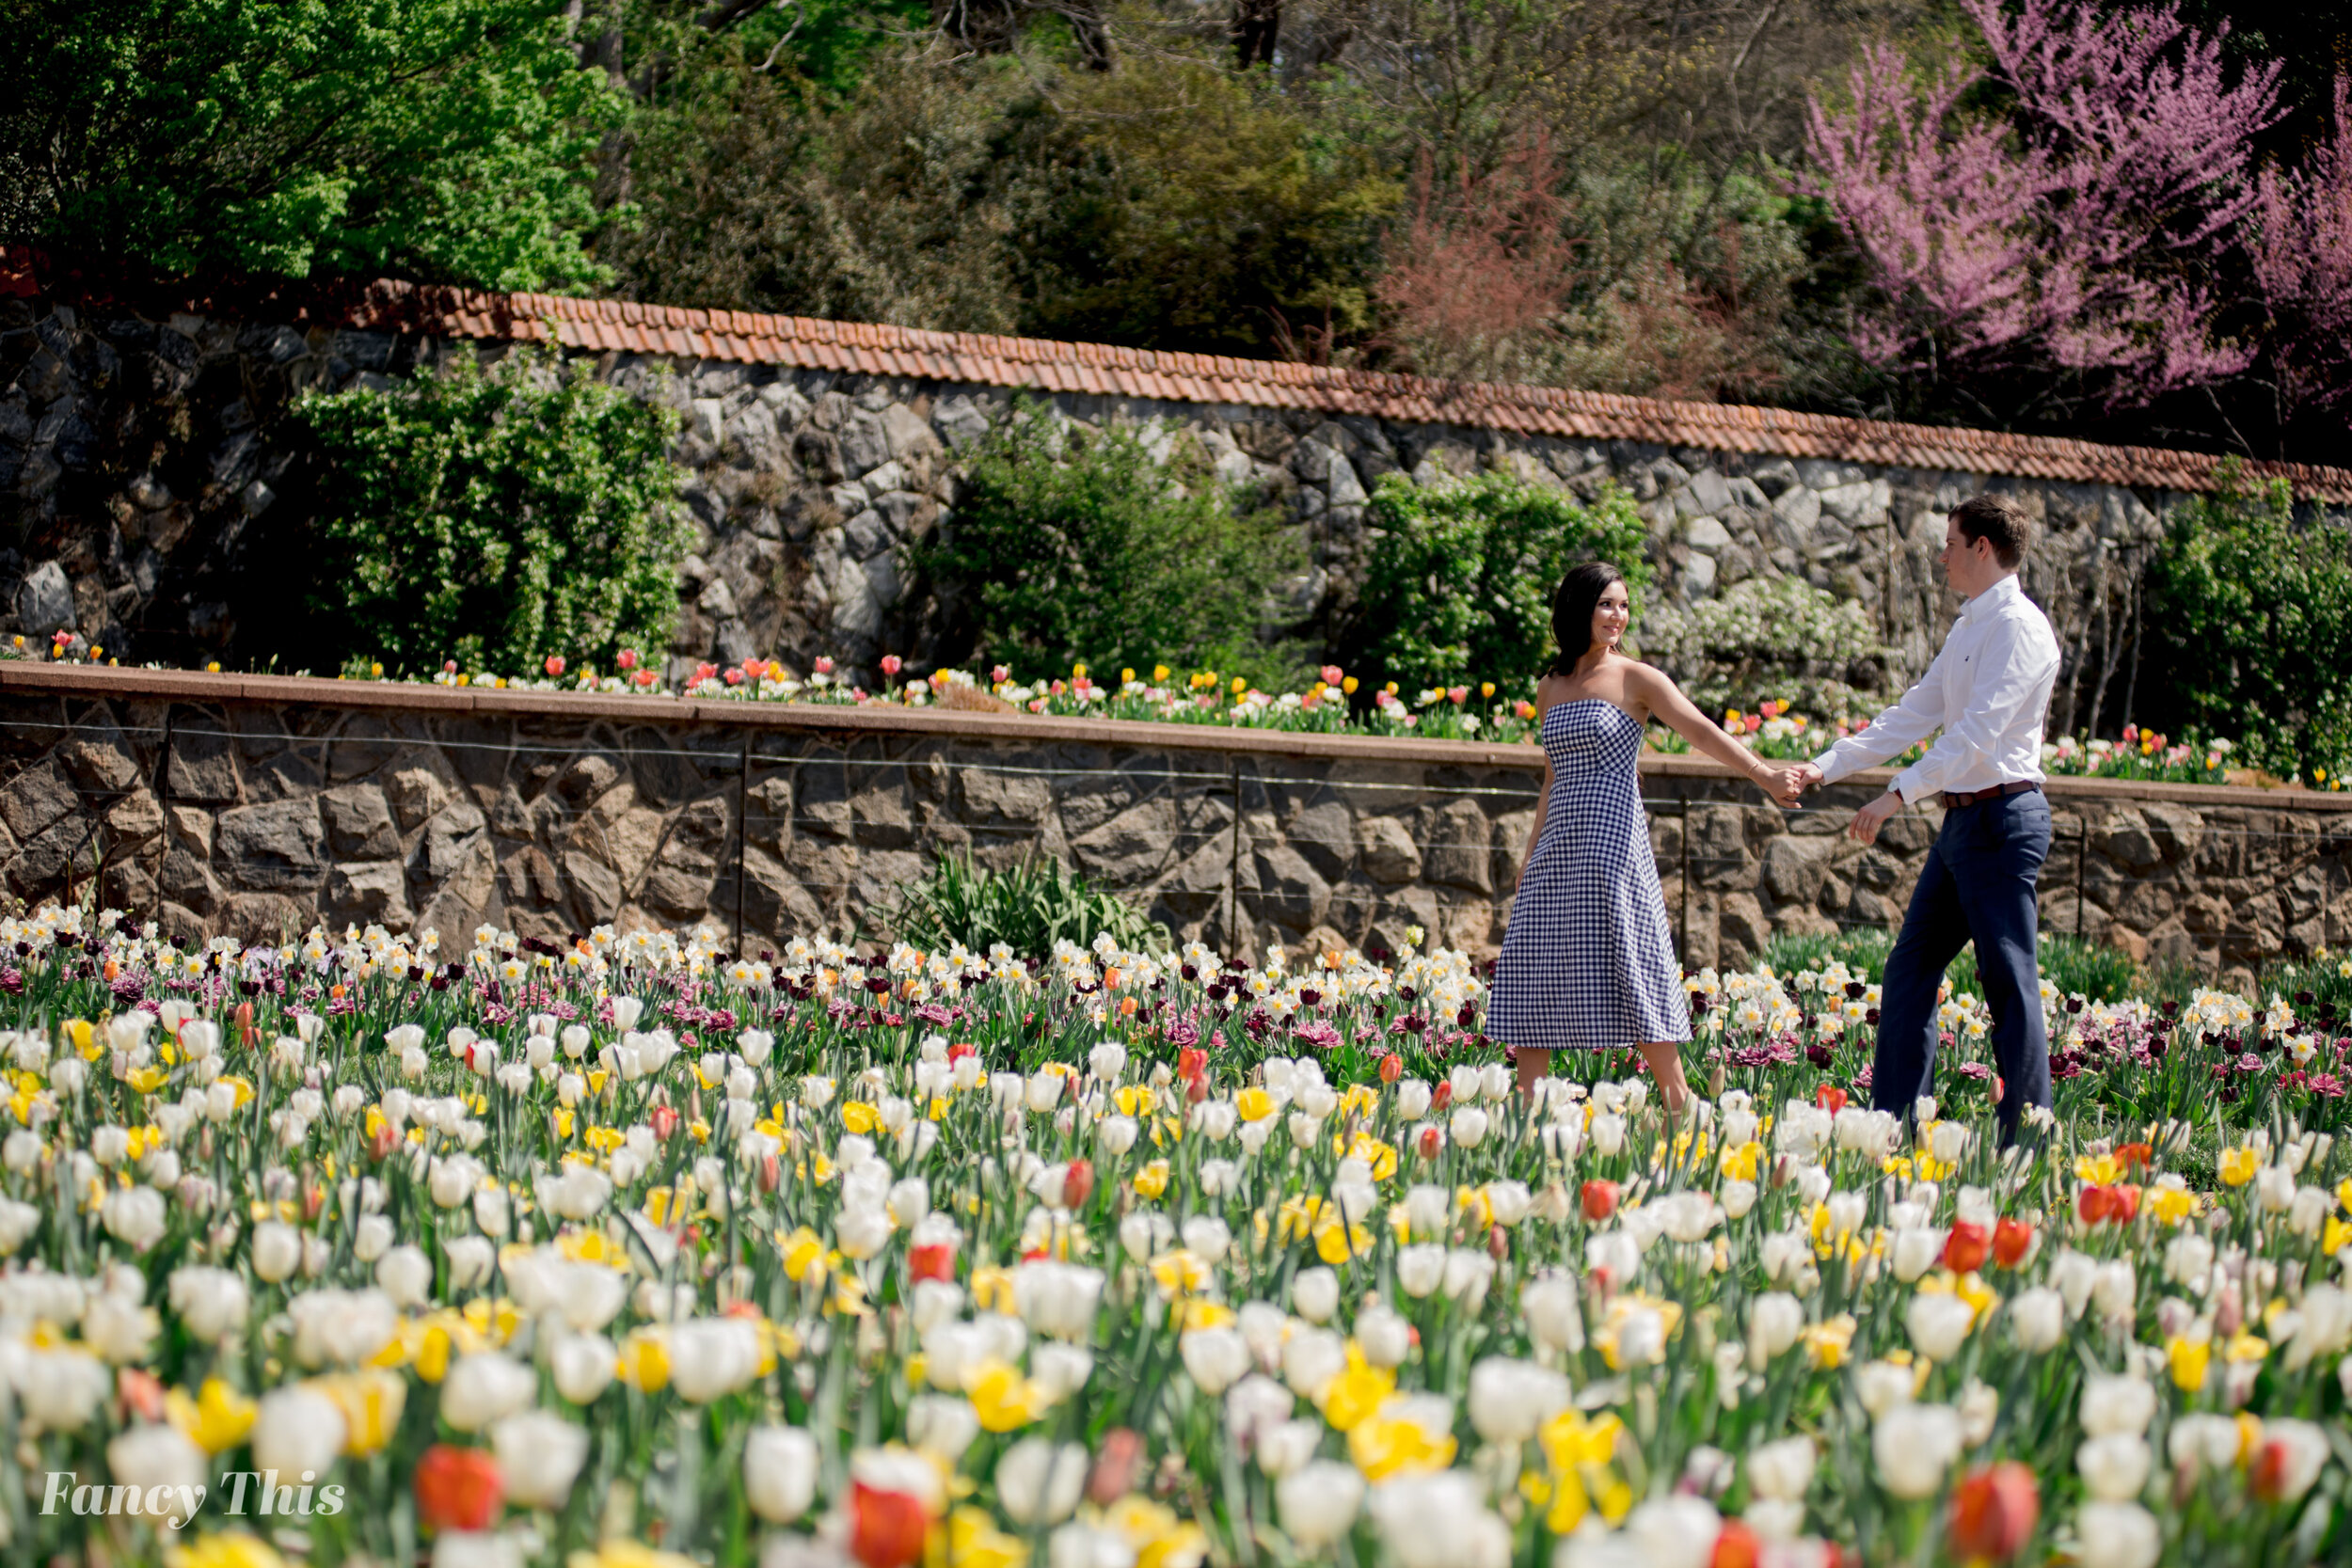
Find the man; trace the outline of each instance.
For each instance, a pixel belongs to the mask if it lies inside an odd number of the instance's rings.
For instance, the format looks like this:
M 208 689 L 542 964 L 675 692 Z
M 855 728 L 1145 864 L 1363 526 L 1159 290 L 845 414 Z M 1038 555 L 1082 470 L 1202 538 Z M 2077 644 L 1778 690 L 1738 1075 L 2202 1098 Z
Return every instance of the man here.
M 1897 755 L 1941 730 L 1932 749 L 1896 777 L 1891 789 L 1857 812 L 1849 834 L 1866 846 L 1901 807 L 1938 798 L 1946 814 L 1884 973 L 1871 1090 L 1874 1106 L 1906 1116 L 1931 1087 L 1939 1035 L 1935 1017 L 1940 981 L 1947 965 L 1973 938 L 2003 1087 L 1998 1112 L 2003 1145 L 2014 1142 L 2024 1107 L 2051 1105 L 2051 1084 L 2037 958 L 2037 874 L 2050 848 L 2051 820 L 2040 762 L 2044 719 L 2061 655 L 2047 618 L 2025 594 L 2017 574 L 2031 539 L 2033 521 L 2010 495 L 1979 495 L 1950 513 L 1941 560 L 1952 588 L 1967 601 L 1928 673 L 1899 703 L 1801 769 L 1802 783 L 1828 783 Z

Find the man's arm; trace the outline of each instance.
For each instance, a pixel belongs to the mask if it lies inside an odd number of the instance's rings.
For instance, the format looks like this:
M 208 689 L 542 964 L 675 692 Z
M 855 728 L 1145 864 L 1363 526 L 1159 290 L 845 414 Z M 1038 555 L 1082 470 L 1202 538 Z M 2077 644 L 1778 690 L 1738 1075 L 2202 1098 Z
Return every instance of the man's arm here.
M 2034 636 L 2029 628 L 2012 626 L 1987 642 L 1966 709 L 1949 724 L 1928 753 L 1898 775 L 1893 785 L 1908 804 L 1943 789 L 1948 780 L 1973 760 L 1993 752 L 1997 736 L 2019 721 L 2023 709 L 2040 694 L 2060 658 L 2052 641 Z
M 1925 674 L 1894 705 L 1883 710 L 1865 730 L 1845 736 L 1813 761 L 1814 783 L 1831 783 L 1850 773 L 1889 760 L 1944 727 L 1946 721 L 1943 697 L 1946 653 L 1940 650 Z

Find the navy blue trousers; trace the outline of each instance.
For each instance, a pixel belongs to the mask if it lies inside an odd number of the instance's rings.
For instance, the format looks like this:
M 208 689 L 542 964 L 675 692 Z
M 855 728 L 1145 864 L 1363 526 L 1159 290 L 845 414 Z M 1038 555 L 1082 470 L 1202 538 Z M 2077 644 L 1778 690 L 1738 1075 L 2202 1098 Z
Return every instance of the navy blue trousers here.
M 1883 977 L 1872 1088 L 1873 1106 L 1908 1117 L 1918 1096 L 1931 1093 L 1938 1044 L 1937 992 L 1946 968 L 1973 939 L 1981 988 L 1993 1019 L 1993 1049 L 2005 1091 L 1997 1108 L 2002 1144 L 2013 1143 L 2025 1105 L 2052 1105 L 2047 1034 L 2041 1002 L 2037 953 L 2037 877 L 2049 850 L 2052 828 L 2047 798 L 2037 791 L 1994 798 L 1947 811 L 1912 898 Z

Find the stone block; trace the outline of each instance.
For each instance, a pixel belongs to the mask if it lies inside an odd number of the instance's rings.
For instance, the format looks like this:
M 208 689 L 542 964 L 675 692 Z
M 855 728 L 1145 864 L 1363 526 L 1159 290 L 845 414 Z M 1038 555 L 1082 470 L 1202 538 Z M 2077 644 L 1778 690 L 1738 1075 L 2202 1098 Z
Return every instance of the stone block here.
M 1305 806 L 1292 817 L 1285 832 L 1288 840 L 1327 881 L 1343 880 L 1356 857 L 1356 835 L 1353 817 L 1344 801 L 1328 797 Z
M 2188 806 L 2174 802 L 2152 801 L 2141 805 L 2137 810 L 2149 832 L 2168 861 L 2185 863 L 2193 862 L 2203 841 L 2205 825 L 2200 814 Z
M 220 736 L 175 735 L 167 767 L 168 793 L 174 800 L 213 804 L 235 803 L 241 798 L 235 760 L 230 741 Z
M 54 762 L 25 768 L 0 789 L 0 820 L 4 820 L 10 833 L 21 842 L 35 837 L 61 818 L 80 810 L 80 796 Z
M 328 879 L 326 905 L 323 912 L 331 924 L 378 923 L 394 931 L 405 931 L 413 923 L 413 913 L 408 905 L 405 872 L 397 860 L 338 863 Z
M 18 626 L 28 642 L 45 640 L 59 629 L 72 630 L 77 625 L 71 583 L 62 565 L 56 560 L 43 562 L 26 574 L 18 587 L 14 607 Z
M 484 842 L 487 824 L 485 815 L 469 801 L 459 800 L 434 816 L 427 824 L 415 855 L 418 875 L 428 881 L 439 884 L 456 874 L 476 846 Z
M 1301 933 L 1323 920 L 1331 897 L 1329 886 L 1298 851 L 1279 839 L 1252 843 L 1246 859 L 1255 873 L 1255 890 L 1247 901 L 1257 919 L 1272 920 Z
M 357 784 L 327 789 L 320 795 L 331 847 L 339 859 L 365 861 L 397 859 L 401 845 L 382 788 L 373 784 Z
M 112 845 L 117 847 L 140 844 L 153 838 L 163 831 L 164 819 L 160 804 L 151 792 L 140 787 L 124 798 L 107 811 L 105 818 Z
M 574 906 L 583 924 L 591 927 L 611 922 L 620 910 L 625 893 L 618 873 L 604 862 L 582 847 L 566 848 L 562 857 L 563 870 L 570 887 Z
M 772 849 L 791 833 L 792 788 L 789 772 L 779 772 L 768 776 L 747 789 L 745 797 L 746 820 L 742 829 L 749 841 Z
M 1082 871 L 1100 883 L 1116 887 L 1133 886 L 1148 880 L 1168 863 L 1173 853 L 1174 806 L 1167 797 L 1157 797 L 1141 800 L 1093 830 L 1069 840 L 1070 847 Z
M 279 892 L 242 892 L 229 898 L 217 912 L 213 923 L 219 932 L 248 945 L 294 942 L 311 923 L 315 913 L 310 903 Z
M 1760 880 L 1762 886 L 1778 903 L 1810 905 L 1816 900 L 1837 844 L 1835 840 L 1779 833 L 1767 842 L 1762 858 Z
M 1424 874 L 1430 880 L 1491 895 L 1494 887 L 1491 859 L 1493 841 L 1490 825 L 1482 809 L 1470 800 L 1455 800 L 1437 809 L 1425 809 L 1418 816 Z
M 638 901 L 678 925 L 690 925 L 720 913 L 716 906 L 724 906 L 727 913 L 732 914 L 732 883 L 723 891 L 718 888 L 717 864 L 710 857 L 681 851 L 674 845 L 666 847 L 645 880 Z
M 903 849 L 914 843 L 914 827 L 905 787 L 890 774 L 896 770 L 885 769 L 881 771 L 884 782 L 860 791 L 850 800 L 850 813 L 855 839 L 860 846 L 882 849 Z
M 1690 876 L 1698 886 L 1710 889 L 1743 888 L 1755 885 L 1756 863 L 1746 849 L 1744 814 L 1740 807 L 1717 803 L 1692 806 L 1688 817 Z
M 966 821 L 975 826 L 1035 826 L 1043 823 L 1053 805 L 1053 794 L 1049 780 L 1036 775 L 997 772 L 983 766 L 958 768 L 954 773 L 954 798 Z
M 58 749 L 59 759 L 73 781 L 84 791 L 96 794 L 112 794 L 127 790 L 138 783 L 142 774 L 120 731 L 110 730 L 98 736 L 75 736 Z
M 758 932 L 781 942 L 798 935 L 815 936 L 822 927 L 825 920 L 818 901 L 795 875 L 774 858 L 755 846 L 746 848 L 743 863 L 744 905 L 741 921 L 745 930 Z
M 400 818 L 400 832 L 414 832 L 416 825 L 439 810 L 449 798 L 449 784 L 430 768 L 412 765 L 393 769 L 383 784 L 383 798 Z
M 317 889 L 327 868 L 325 832 L 316 799 L 295 799 L 237 808 L 220 815 L 215 851 L 230 882 L 238 887 L 265 892 Z
M 1391 816 L 1367 816 L 1359 823 L 1359 861 L 1366 874 L 1378 883 L 1392 885 L 1415 882 L 1423 870 L 1421 853 L 1407 829 Z
M 2144 816 L 2137 811 L 2126 806 L 2107 813 L 2093 831 L 2091 845 L 2102 854 L 2136 871 L 2144 871 L 2160 863 L 2165 857 Z

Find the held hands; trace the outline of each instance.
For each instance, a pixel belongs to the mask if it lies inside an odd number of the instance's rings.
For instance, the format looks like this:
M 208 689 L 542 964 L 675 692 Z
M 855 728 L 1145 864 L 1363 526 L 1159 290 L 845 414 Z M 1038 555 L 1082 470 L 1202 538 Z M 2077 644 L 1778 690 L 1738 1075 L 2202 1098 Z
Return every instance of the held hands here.
M 1820 771 L 1810 763 L 1793 763 L 1767 769 L 1756 781 L 1758 787 L 1785 809 L 1800 809 L 1803 790 L 1820 782 Z

